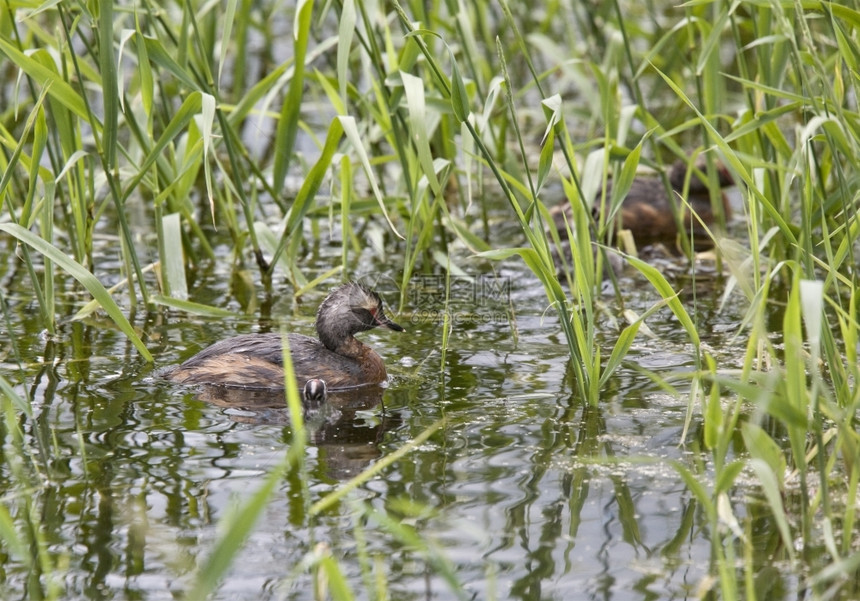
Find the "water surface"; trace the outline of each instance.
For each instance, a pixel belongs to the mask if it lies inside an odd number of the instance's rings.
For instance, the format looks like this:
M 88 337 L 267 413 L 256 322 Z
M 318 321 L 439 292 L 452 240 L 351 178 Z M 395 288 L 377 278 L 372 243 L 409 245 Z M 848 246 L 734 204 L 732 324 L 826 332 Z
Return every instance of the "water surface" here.
M 380 522 L 375 511 L 412 525 L 452 566 L 475 599 L 692 599 L 708 579 L 712 540 L 706 516 L 670 462 L 675 459 L 708 482 L 711 467 L 702 449 L 700 409 L 690 403 L 688 374 L 696 369 L 694 352 L 674 317 L 665 309 L 647 321 L 652 335 L 640 335 L 621 370 L 608 385 L 597 408 L 586 408 L 576 396 L 565 341 L 539 282 L 517 260 L 489 266 L 461 255 L 471 274 L 453 281 L 448 307 L 453 324 L 443 366 L 441 348 L 445 277 L 432 273 L 414 277 L 402 311 L 392 306 L 393 318 L 408 329 L 404 334 L 374 330 L 360 336 L 385 358 L 392 379 L 379 406 L 310 416 L 311 442 L 306 451 L 306 478 L 293 472 L 279 485 L 215 599 L 313 599 L 312 580 L 300 564 L 308 555 L 327 548 L 340 563 L 355 591 L 364 591 L 355 529 L 361 527 L 370 557 L 380 557 L 394 599 L 452 599 L 457 597 L 420 552 L 403 546 Z M 218 537 L 217 522 L 249 497 L 283 458 L 293 436 L 285 409 L 228 407 L 202 400 L 199 392 L 170 384 L 159 377 L 159 369 L 177 363 L 213 341 L 238 333 L 287 328 L 311 335 L 316 307 L 335 280 L 295 302 L 284 283 L 284 294 L 269 300 L 258 286 L 249 292 L 235 285 L 244 279 L 220 266 L 204 266 L 194 277 L 191 298 L 235 311 L 235 319 L 196 318 L 173 310 L 131 313 L 157 361 L 147 366 L 122 335 L 98 314 L 85 323 L 62 320 L 56 337 L 39 331 L 25 273 L 5 243 L 3 285 L 23 369 L 18 370 L 14 353 L 6 353 L 2 371 L 33 406 L 33 418 L 18 417 L 28 448 L 39 449 L 35 463 L 46 467 L 29 492 L 42 511 L 43 529 L 56 571 L 42 576 L 41 588 L 56 577 L 67 591 L 63 599 L 173 599 L 187 588 Z M 710 352 L 724 368 L 737 367 L 743 344 L 733 338 L 743 307 L 737 298 L 720 310 L 723 278 L 709 278 L 684 299 Z M 444 418 L 442 430 L 318 518 L 308 519 L 307 506 Z M 790 572 L 777 572 L 780 554 L 772 555 L 778 535 L 767 517 L 755 516 L 762 565 L 772 591 L 796 591 Z M 26 562 L 9 556 L 0 583 L 6 599 L 33 593 Z M 609 293 L 601 301 L 599 345 L 606 358 L 622 326 L 618 304 Z M 392 305 L 398 302 L 397 278 L 368 250 L 361 278 L 374 281 Z M 625 307 L 641 313 L 659 298 L 643 279 L 624 275 Z M 7 460 L 0 482 L 13 513 L 23 502 L 20 480 Z M 326 269 L 341 251 L 337 241 L 312 248 L 308 265 Z M 758 511 L 746 489 L 732 496 L 735 512 L 741 519 Z M 648 372 L 674 377 L 674 393 L 655 384 Z M 76 292 L 64 297 L 63 315 L 72 316 L 80 301 Z

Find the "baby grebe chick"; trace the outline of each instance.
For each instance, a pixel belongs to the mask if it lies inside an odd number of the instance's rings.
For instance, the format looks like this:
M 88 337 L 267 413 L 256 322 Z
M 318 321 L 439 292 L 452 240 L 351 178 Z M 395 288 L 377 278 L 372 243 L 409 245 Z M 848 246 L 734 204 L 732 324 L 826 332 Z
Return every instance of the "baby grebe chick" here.
M 303 389 L 303 397 L 306 402 L 313 403 L 321 403 L 325 401 L 327 397 L 327 384 L 321 379 L 314 378 L 307 381 Z
M 322 380 L 326 391 L 336 389 L 383 383 L 387 377 L 384 363 L 378 354 L 353 336 L 357 333 L 380 327 L 403 332 L 402 327 L 390 320 L 384 313 L 382 301 L 375 292 L 358 283 L 347 283 L 334 289 L 320 305 L 315 324 L 319 340 L 299 334 L 287 334 L 294 371 L 299 389 L 304 390 L 309 380 Z M 282 337 L 280 333 L 242 335 L 217 342 L 181 364 L 168 377 L 177 383 L 214 385 L 249 388 L 283 389 Z
M 650 176 L 642 175 L 635 177 L 619 211 L 621 229 L 629 229 L 638 248 L 661 242 L 667 243 L 670 248 L 674 248 L 678 230 L 671 203 L 677 206 L 682 206 L 678 195 L 683 194 L 688 165 L 684 161 L 678 161 L 669 169 L 668 178 L 674 197 L 670 199 L 663 181 L 656 175 Z M 706 225 L 710 226 L 716 220 L 711 205 L 708 183 L 694 173 L 690 177 L 687 193 L 687 201 L 692 209 Z M 713 246 L 713 242 L 697 219 L 693 218 L 692 223 L 693 245 L 696 250 L 704 250 Z M 564 240 L 566 234 L 564 217 L 566 213 L 568 222 L 572 224 L 570 203 L 566 203 L 553 209 L 552 213 L 555 225 Z M 718 172 L 718 182 L 721 188 L 735 185 L 726 168 L 721 166 Z M 731 213 L 727 198 L 722 194 L 723 211 L 727 219 Z M 689 209 L 682 213 L 683 223 L 690 229 L 691 219 Z M 611 196 L 612 180 L 607 183 L 607 199 Z M 595 206 L 594 210 L 596 219 L 599 207 Z M 704 169 L 704 164 L 698 164 L 699 169 Z M 599 195 L 595 202 L 600 203 Z

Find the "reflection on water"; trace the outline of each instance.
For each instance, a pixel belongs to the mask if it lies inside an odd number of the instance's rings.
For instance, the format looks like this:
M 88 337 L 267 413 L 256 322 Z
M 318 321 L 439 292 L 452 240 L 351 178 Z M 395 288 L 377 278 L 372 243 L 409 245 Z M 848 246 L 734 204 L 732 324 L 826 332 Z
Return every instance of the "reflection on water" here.
M 350 389 L 330 390 L 323 402 L 309 402 L 303 399 L 303 414 L 310 443 L 318 448 L 325 473 L 334 480 L 342 480 L 355 476 L 381 455 L 378 446 L 385 432 L 400 425 L 400 419 L 385 412 L 383 407 L 376 424 L 370 427 L 355 416 L 357 412 L 371 410 L 381 405 L 385 388 L 380 386 L 366 386 Z M 233 387 L 200 385 L 194 388 L 194 395 L 197 399 L 223 408 L 225 416 L 238 423 L 254 425 L 290 425 L 290 418 L 284 390 L 237 388 Z
M 238 387 L 215 385 L 198 385 L 191 388 L 196 398 L 220 407 L 242 409 L 252 412 L 267 409 L 285 409 L 287 403 L 284 389 Z M 305 417 L 312 417 L 317 413 L 328 411 L 335 411 L 353 413 L 357 411 L 370 410 L 382 403 L 384 387 L 374 385 L 343 389 L 329 389 L 324 402 L 301 400 Z M 257 423 L 272 423 L 265 421 L 261 412 L 261 418 Z M 276 419 L 274 413 L 271 419 Z
M 678 395 L 660 388 L 647 373 L 686 373 L 694 368 L 692 350 L 674 318 L 664 310 L 647 321 L 654 337 L 639 336 L 623 368 L 606 386 L 598 409 L 584 409 L 575 396 L 565 344 L 539 285 L 522 266 L 503 264 L 497 274 L 508 287 L 490 288 L 480 297 L 463 281 L 454 286 L 447 310 L 457 316 L 442 367 L 440 345 L 444 297 L 425 279 L 404 308 L 408 337 L 361 336 L 386 359 L 391 386 L 344 397 L 335 396 L 304 413 L 310 442 L 306 450 L 306 480 L 292 472 L 280 485 L 215 599 L 311 599 L 310 575 L 294 569 L 321 541 L 334 551 L 355 591 L 364 589 L 354 530 L 361 522 L 370 556 L 383 558 L 392 599 L 451 599 L 449 588 L 415 549 L 403 546 L 371 517 L 376 510 L 401 519 L 438 545 L 475 598 L 524 599 L 693 599 L 708 575 L 713 550 L 707 517 L 669 461 L 677 461 L 706 480 L 711 476 L 696 412 L 682 441 L 688 414 L 688 380 L 672 380 Z M 11 315 L 23 325 L 15 340 L 24 370 L 8 353 L 3 373 L 34 406 L 33 419 L 18 415 L 16 424 L 33 456 L 16 457 L 10 445 L 0 476 L 0 493 L 21 532 L 29 505 L 37 511 L 53 567 L 74 599 L 166 599 L 181 596 L 217 538 L 217 521 L 258 487 L 292 443 L 292 430 L 282 393 L 177 387 L 141 361 L 122 335 L 99 323 L 62 322 L 57 336 L 49 339 L 32 326 L 31 300 L 22 291 L 9 295 Z M 194 349 L 235 333 L 264 329 L 269 323 L 197 320 L 161 311 L 134 317 L 162 368 L 177 363 Z M 748 519 L 756 552 L 756 585 L 772 599 L 786 598 L 799 589 L 791 570 L 780 570 L 784 554 L 769 513 L 741 489 L 731 496 L 735 515 Z M 683 298 L 719 365 L 733 367 L 742 355 L 732 338 L 742 307 L 719 311 L 719 294 L 695 289 Z M 444 416 L 447 425 L 429 440 L 353 492 L 347 501 L 310 521 L 306 508 L 355 474 L 398 449 Z M 7 556 L 0 582 L 0 598 L 17 598 L 48 580 L 35 546 Z M 297 308 L 278 298 L 269 307 L 296 331 L 309 332 L 318 299 L 311 295 Z M 657 300 L 648 285 L 634 278 L 624 281 L 626 308 L 642 313 Z M 609 318 L 601 322 L 598 344 L 606 357 L 620 331 Z M 195 299 L 219 299 L 218 283 L 230 277 L 201 277 Z M 429 510 L 412 516 L 403 505 L 425 505 Z M 355 498 L 370 518 L 356 516 Z

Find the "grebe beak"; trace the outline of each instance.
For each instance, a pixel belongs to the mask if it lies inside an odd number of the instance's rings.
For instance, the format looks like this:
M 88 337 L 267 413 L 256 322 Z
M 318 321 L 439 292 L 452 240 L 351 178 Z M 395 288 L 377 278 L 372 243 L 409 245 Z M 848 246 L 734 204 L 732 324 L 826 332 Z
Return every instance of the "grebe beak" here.
M 383 312 L 374 316 L 378 326 L 386 328 L 391 330 L 400 332 L 404 331 L 404 328 L 398 324 L 390 320 Z
M 371 311 L 371 314 L 375 322 L 375 326 L 382 327 L 399 332 L 404 331 L 404 328 L 391 320 L 386 316 L 381 306 L 376 310 Z

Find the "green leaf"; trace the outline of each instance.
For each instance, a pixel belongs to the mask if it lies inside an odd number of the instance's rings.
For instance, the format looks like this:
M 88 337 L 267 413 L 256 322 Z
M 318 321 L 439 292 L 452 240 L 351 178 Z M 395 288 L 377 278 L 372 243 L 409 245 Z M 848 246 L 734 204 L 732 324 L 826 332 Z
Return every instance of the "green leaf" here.
M 154 303 L 182 311 L 190 314 L 207 317 L 220 318 L 237 318 L 237 313 L 224 309 L 189 301 L 161 295 L 154 295 L 152 299 Z
M 671 465 L 680 475 L 687 486 L 705 510 L 709 520 L 712 523 L 716 521 L 717 513 L 715 504 L 709 491 L 703 486 L 692 472 L 679 461 L 670 461 Z
M 441 195 L 442 191 L 436 173 L 431 152 L 427 127 L 427 122 L 424 85 L 421 79 L 405 72 L 400 73 L 405 93 L 410 127 L 413 135 L 413 139 L 418 155 L 419 162 L 434 194 Z
M 860 552 L 855 552 L 849 556 L 838 560 L 825 566 L 810 579 L 810 584 L 814 587 L 824 587 L 831 582 L 835 581 L 839 581 L 843 583 L 853 582 L 860 567 Z M 837 590 L 841 587 L 839 587 L 833 590 Z
M 187 97 L 162 133 L 155 145 L 150 151 L 139 168 L 138 174 L 130 180 L 123 196 L 129 195 L 146 175 L 149 169 L 160 156 L 162 151 L 181 133 L 189 122 L 200 112 L 203 105 L 203 94 L 199 92 L 194 92 Z
M 279 259 L 293 233 L 300 224 L 304 216 L 310 207 L 321 184 L 331 164 L 334 155 L 343 136 L 343 126 L 341 120 L 336 117 L 331 122 L 321 155 L 308 174 L 289 211 L 279 246 L 275 251 L 270 263 L 275 264 Z
M 346 136 L 352 144 L 364 169 L 366 175 L 369 181 L 375 197 L 386 220 L 392 232 L 401 239 L 405 238 L 398 232 L 391 220 L 387 210 L 375 175 L 360 135 L 354 118 L 347 116 L 336 117 L 340 122 Z
M 200 91 L 200 87 L 195 80 L 190 77 L 188 73 L 173 57 L 174 53 L 166 50 L 159 39 L 151 37 L 144 36 L 144 41 L 148 56 L 159 66 L 167 70 L 190 90 L 195 91 Z
M 643 144 L 648 137 L 647 133 L 626 157 L 620 171 L 613 176 L 611 206 L 616 208 L 620 207 L 624 199 L 628 193 L 636 176 L 638 168 Z
M 5 504 L 0 506 L 0 538 L 12 557 L 23 565 L 27 564 L 35 561 L 30 551 L 30 545 L 26 544 L 20 535 L 15 525 L 15 521 L 12 517 L 9 510 Z M 29 569 L 35 569 L 34 565 Z
M 504 260 L 514 255 L 523 256 L 529 253 L 534 253 L 533 249 L 522 247 L 517 248 L 506 248 L 489 250 L 476 254 L 478 256 L 493 260 Z
M 8 57 L 40 86 L 48 86 L 50 96 L 74 113 L 84 121 L 88 123 L 90 117 L 83 99 L 72 86 L 65 82 L 60 74 L 17 50 L 14 46 L 4 39 L 0 37 L 0 51 Z
M 786 471 L 787 462 L 781 448 L 766 431 L 756 424 L 746 422 L 741 425 L 741 430 L 745 446 L 751 456 L 765 462 L 769 468 L 776 476 L 779 488 L 783 489 L 783 476 Z
M 289 88 L 282 105 L 276 135 L 276 151 L 274 159 L 272 182 L 273 189 L 277 195 L 282 191 L 283 186 L 292 156 L 297 134 L 303 94 L 305 61 L 312 19 L 314 0 L 300 0 L 297 7 L 293 31 L 294 39 L 293 60 L 293 72 Z
M 769 507 L 783 542 L 783 546 L 793 563 L 795 559 L 794 542 L 792 538 L 790 529 L 783 505 L 778 480 L 768 464 L 760 459 L 752 459 L 750 463 L 768 502 Z
M 145 360 L 152 362 L 153 358 L 109 293 L 93 274 L 78 263 L 71 259 L 57 248 L 29 231 L 16 224 L 5 223 L 0 225 L 0 230 L 5 231 L 53 261 L 85 287 L 114 321 L 121 331 L 125 334 L 138 350 Z
M 347 74 L 351 49 L 356 26 L 356 12 L 354 0 L 344 0 L 341 11 L 338 33 L 337 64 L 337 78 L 342 102 L 346 105 L 347 101 L 348 76 Z
M 743 470 L 745 466 L 745 461 L 738 459 L 724 466 L 717 474 L 714 491 L 715 496 L 721 493 L 727 492 L 735 486 L 735 481 L 737 477 Z
M 602 388 L 621 363 L 632 345 L 632 343 L 635 338 L 642 323 L 650 316 L 669 302 L 668 298 L 656 303 L 636 319 L 621 332 L 614 346 L 609 359 L 600 377 L 599 384 Z
M 216 104 L 215 99 L 212 95 L 206 94 L 201 94 L 201 106 L 200 133 L 203 145 L 203 154 L 204 178 L 213 221 L 215 220 L 214 211 L 214 200 L 211 170 L 211 162 L 208 158 L 212 147 L 212 132 L 216 111 Z
M 704 439 L 705 447 L 712 450 L 717 448 L 720 440 L 720 435 L 724 430 L 724 426 L 723 413 L 719 391 L 719 386 L 715 384 L 711 387 L 710 395 L 703 398 L 703 401 L 706 405 L 703 410 L 704 414 Z
M 547 125 L 541 143 L 541 149 L 536 187 L 537 193 L 541 190 L 546 179 L 552 167 L 555 147 L 555 128 L 563 119 L 563 103 L 560 95 L 557 94 L 549 98 L 544 99 L 541 104 L 547 119 Z
M 676 293 L 659 270 L 653 266 L 635 257 L 624 255 L 627 261 L 644 275 L 665 300 L 676 317 L 681 323 L 696 348 L 700 347 L 700 340 L 697 329 L 689 315 L 678 298 Z
M 331 598 L 336 601 L 352 601 L 354 598 L 347 580 L 344 575 L 337 562 L 329 553 L 325 557 L 320 560 L 320 570 L 325 576 L 325 580 L 330 591 Z
M 545 134 L 540 152 L 538 172 L 536 184 L 536 195 L 540 192 L 546 179 L 550 172 L 553 164 L 555 146 L 554 141 L 555 137 L 553 129 L 554 125 L 551 123 L 548 127 Z
M 226 7 L 224 13 L 224 19 L 220 35 L 222 40 L 219 61 L 217 79 L 217 85 L 220 89 L 222 75 L 224 66 L 227 61 L 227 55 L 231 47 L 226 41 L 232 39 L 232 33 L 238 2 L 237 0 L 227 0 Z
M 175 298 L 185 300 L 188 295 L 185 273 L 180 216 L 177 212 L 163 216 L 162 221 L 163 247 L 165 252 L 161 259 L 161 273 L 166 285 L 166 289 L 169 295 Z
M 463 123 L 468 119 L 471 112 L 469 108 L 468 95 L 456 61 L 453 52 L 449 49 L 451 56 L 452 69 L 451 86 L 451 103 L 454 114 L 459 123 Z
M 799 284 L 801 307 L 801 313 L 806 327 L 808 347 L 815 360 L 820 356 L 820 352 L 823 318 L 824 283 L 819 280 L 801 280 Z
M 136 10 L 135 15 L 135 22 L 134 39 L 137 56 L 136 60 L 139 77 L 139 83 L 141 102 L 145 115 L 151 120 L 154 91 L 154 87 L 152 71 L 144 37 L 140 26 L 138 14 Z M 120 54 L 118 61 L 121 65 L 122 55 Z M 120 101 L 123 102 L 123 97 L 120 93 Z M 118 85 L 120 85 L 122 80 L 118 78 Z
M 18 394 L 6 378 L 0 375 L 0 390 L 11 403 L 14 409 L 28 417 L 32 417 L 32 407 L 29 402 Z M 0 534 L 0 540 L 7 542 L 11 542 L 2 534 Z M 22 561 L 26 554 L 21 556 Z M 4 508 L 1 504 L 0 508 Z
M 113 170 L 116 160 L 118 120 L 119 108 L 117 72 L 113 51 L 113 2 L 101 2 L 97 4 L 99 11 L 98 27 L 99 37 L 99 60 L 102 79 L 103 109 L 102 147 L 105 157 L 105 168 L 109 171 Z

